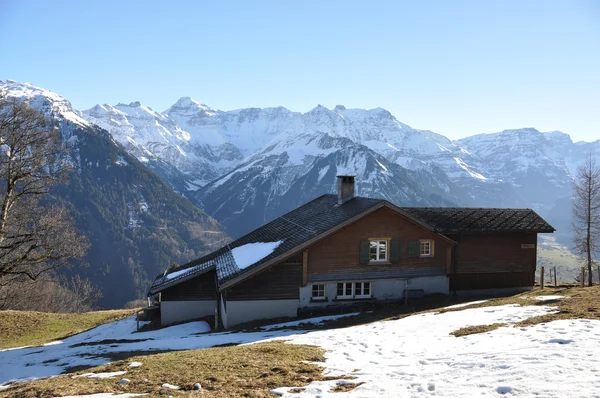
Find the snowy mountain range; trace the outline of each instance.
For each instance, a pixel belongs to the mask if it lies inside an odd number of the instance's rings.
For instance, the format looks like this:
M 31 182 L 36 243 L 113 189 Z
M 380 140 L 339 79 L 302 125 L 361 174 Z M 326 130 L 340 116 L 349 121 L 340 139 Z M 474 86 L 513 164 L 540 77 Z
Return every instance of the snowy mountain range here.
M 179 193 L 183 194 L 224 225 L 234 238 L 321 194 L 334 191 L 336 174 L 357 175 L 358 193 L 364 196 L 382 197 L 400 205 L 437 206 L 532 207 L 567 234 L 572 177 L 576 167 L 590 151 L 600 156 L 600 141 L 574 143 L 567 134 L 559 132 L 542 132 L 529 128 L 477 135 L 454 141 L 442 135 L 409 127 L 384 109 L 347 109 L 341 105 L 328 109 L 320 105 L 305 113 L 294 112 L 282 107 L 260 109 L 252 108 L 229 111 L 218 110 L 185 96 L 163 112 L 158 112 L 137 102 L 128 104 L 98 105 L 82 112 L 72 111 L 69 116 L 103 128 L 132 155 L 151 168 Z M 28 84 L 11 83 L 9 90 L 16 90 Z
M 427 130 L 419 130 L 404 124 L 384 109 L 347 109 L 341 105 L 328 109 L 320 105 L 305 113 L 293 112 L 285 108 L 252 108 L 221 112 L 185 96 L 164 112 L 158 113 L 138 103 L 117 106 L 99 105 L 81 114 L 87 121 L 105 128 L 135 156 L 142 161 L 154 157 L 170 165 L 183 174 L 167 180 L 176 190 L 187 195 L 202 208 L 225 225 L 233 236 L 238 236 L 320 194 L 333 192 L 336 174 L 352 174 L 357 176 L 360 195 L 382 197 L 402 205 L 436 206 L 447 205 L 493 207 L 532 207 L 564 229 L 569 225 L 569 201 L 573 172 L 589 151 L 600 155 L 600 141 L 574 143 L 567 134 L 560 132 L 540 132 L 532 128 L 509 130 L 492 134 L 481 134 L 455 141 Z M 185 188 L 176 181 L 186 180 Z
M 90 278 L 104 293 L 99 305 L 110 308 L 121 308 L 128 301 L 144 297 L 150 282 L 167 267 L 175 262 L 182 263 L 212 251 L 229 239 L 223 227 L 187 199 L 173 191 L 166 183 L 128 152 L 107 132 L 82 118 L 80 113 L 72 109 L 70 102 L 49 91 L 26 84 L 0 81 L 0 95 L 4 94 L 10 99 L 24 100 L 40 111 L 59 129 L 71 163 L 75 171 L 70 173 L 68 182 L 52 190 L 49 200 L 55 200 L 67 207 L 81 233 L 87 237 L 91 244 L 84 261 L 90 267 L 76 267 L 71 271 Z

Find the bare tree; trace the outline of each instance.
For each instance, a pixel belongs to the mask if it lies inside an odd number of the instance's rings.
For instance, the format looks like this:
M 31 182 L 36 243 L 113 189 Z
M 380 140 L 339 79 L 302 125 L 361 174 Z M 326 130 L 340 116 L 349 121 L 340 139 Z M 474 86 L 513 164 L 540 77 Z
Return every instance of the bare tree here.
M 573 222 L 574 240 L 575 248 L 578 253 L 586 256 L 587 273 L 589 286 L 592 286 L 593 280 L 592 275 L 593 257 L 594 253 L 600 251 L 600 165 L 597 164 L 595 159 L 590 153 L 583 164 L 579 166 L 575 177 L 574 190 Z
M 62 266 L 69 265 L 72 260 L 83 257 L 88 247 L 87 240 L 77 232 L 73 221 L 64 207 L 52 203 L 48 192 L 55 184 L 65 182 L 70 165 L 60 144 L 60 134 L 58 129 L 49 125 L 43 115 L 24 102 L 8 99 L 0 93 L 0 284 L 7 284 L 14 278 L 25 276 L 32 280 L 44 273 Z
M 102 296 L 102 292 L 87 279 L 83 279 L 79 276 L 68 277 L 47 273 L 33 281 L 26 276 L 14 277 L 10 285 L 0 286 L 0 310 L 11 310 L 52 312 L 63 313 L 73 313 L 86 312 L 95 309 L 95 305 Z

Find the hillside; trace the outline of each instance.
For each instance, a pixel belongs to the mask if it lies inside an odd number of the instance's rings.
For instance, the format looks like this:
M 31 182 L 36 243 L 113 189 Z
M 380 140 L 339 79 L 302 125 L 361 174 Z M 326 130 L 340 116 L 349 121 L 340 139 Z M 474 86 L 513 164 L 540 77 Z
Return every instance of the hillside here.
M 597 360 L 593 354 L 598 347 L 600 325 L 599 288 L 544 289 L 504 298 L 462 302 L 454 298 L 434 298 L 412 301 L 410 305 L 385 305 L 365 312 L 309 319 L 257 327 L 232 333 L 212 333 L 205 322 L 194 322 L 153 331 L 135 333 L 135 320 L 129 318 L 103 325 L 84 333 L 40 347 L 0 351 L 0 387 L 6 397 L 58 396 L 99 393 L 147 393 L 151 396 L 201 394 L 224 397 L 266 397 L 274 394 L 286 397 L 343 396 L 377 397 L 401 395 L 462 397 L 466 395 L 509 396 L 588 397 L 600 392 L 600 383 L 595 374 Z M 24 383 L 27 379 L 54 376 L 65 371 L 71 374 Z M 556 358 L 561 358 L 561 372 L 548 372 L 556 363 Z M 194 383 L 201 383 L 202 392 L 192 393 Z M 571 382 L 575 376 L 580 381 L 575 384 Z
M 66 185 L 58 186 L 52 191 L 53 199 L 65 205 L 74 217 L 78 228 L 89 239 L 91 246 L 84 260 L 90 266 L 73 268 L 72 271 L 88 277 L 105 292 L 99 304 L 105 308 L 119 308 L 132 299 L 144 298 L 151 280 L 174 262 L 182 263 L 206 253 L 219 246 L 228 238 L 220 224 L 172 189 L 149 169 L 132 156 L 105 131 L 81 119 L 64 98 L 42 89 L 9 81 L 0 83 L 0 90 L 6 90 L 9 96 L 29 101 L 32 106 L 41 111 L 60 129 L 63 143 L 68 148 L 70 161 L 74 169 Z
M 385 109 L 348 109 L 340 104 L 331 110 L 320 105 L 305 113 L 291 111 L 283 107 L 242 109 L 229 111 L 216 109 L 184 96 L 161 114 L 138 102 L 127 105 L 98 105 L 82 113 L 86 120 L 104 127 L 135 156 L 147 164 L 154 158 L 170 165 L 180 173 L 161 173 L 169 184 L 225 225 L 232 236 L 238 236 L 317 196 L 333 191 L 335 174 L 356 174 L 360 194 L 384 198 L 402 206 L 436 206 L 443 205 L 533 208 L 558 228 L 557 237 L 563 244 L 569 241 L 570 210 L 569 191 L 575 169 L 589 151 L 600 155 L 600 142 L 573 142 L 568 134 L 556 131 L 541 132 L 533 128 L 515 129 L 489 134 L 480 134 L 454 141 L 440 134 L 407 126 Z

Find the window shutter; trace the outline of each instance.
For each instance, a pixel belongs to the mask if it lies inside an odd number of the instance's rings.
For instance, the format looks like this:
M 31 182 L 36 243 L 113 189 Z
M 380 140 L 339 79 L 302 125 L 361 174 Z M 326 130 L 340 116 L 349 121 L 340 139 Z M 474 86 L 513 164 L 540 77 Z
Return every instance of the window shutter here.
M 364 241 L 360 241 L 359 260 L 359 264 L 361 264 L 365 265 L 369 263 L 369 254 L 370 244 L 368 240 L 362 240 Z
M 418 258 L 420 255 L 420 242 L 418 241 L 410 241 L 408 245 L 408 257 L 411 258 Z
M 393 263 L 398 263 L 400 260 L 400 245 L 398 240 L 391 240 L 390 243 L 390 262 Z

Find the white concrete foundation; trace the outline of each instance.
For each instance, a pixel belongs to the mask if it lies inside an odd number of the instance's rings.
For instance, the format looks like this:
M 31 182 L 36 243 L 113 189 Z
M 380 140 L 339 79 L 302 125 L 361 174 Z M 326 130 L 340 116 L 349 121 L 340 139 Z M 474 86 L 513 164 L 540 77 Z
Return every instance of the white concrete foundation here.
M 201 300 L 196 301 L 163 301 L 160 303 L 161 321 L 161 325 L 167 325 L 191 320 L 201 318 L 206 316 L 215 315 L 216 304 L 216 300 Z
M 226 306 L 226 316 L 223 317 L 225 327 L 228 328 L 238 324 L 263 319 L 268 319 L 282 317 L 296 317 L 299 304 L 299 300 L 295 299 L 289 299 L 287 300 L 259 300 L 237 301 L 227 301 Z
M 360 281 L 371 281 L 372 297 L 370 300 L 399 300 L 404 298 L 404 294 L 406 287 L 410 290 L 423 290 L 423 294 L 431 294 L 436 293 L 449 294 L 449 278 L 445 276 L 430 276 L 407 279 L 389 279 L 371 280 L 365 279 Z M 311 299 L 312 291 L 311 282 L 305 286 L 300 288 L 300 308 L 313 307 L 324 307 L 332 305 L 351 302 L 352 300 L 337 301 L 336 296 L 337 282 L 345 282 L 348 280 L 340 280 L 331 282 L 322 282 L 326 285 L 326 299 L 317 301 Z M 362 300 L 356 299 L 357 302 Z

